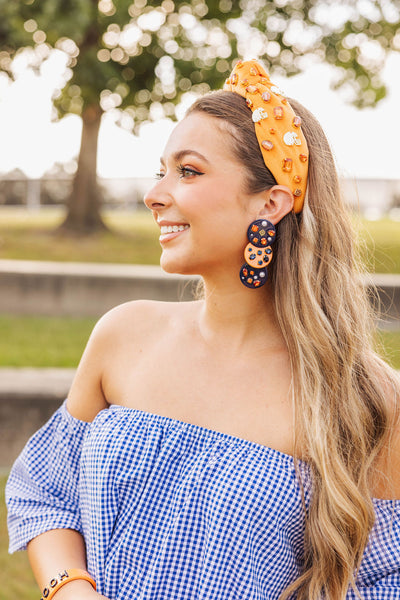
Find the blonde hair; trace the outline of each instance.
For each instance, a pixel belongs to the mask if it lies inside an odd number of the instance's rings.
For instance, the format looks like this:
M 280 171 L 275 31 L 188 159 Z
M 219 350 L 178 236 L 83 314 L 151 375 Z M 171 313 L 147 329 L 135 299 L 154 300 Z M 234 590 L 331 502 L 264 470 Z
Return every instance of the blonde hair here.
M 295 409 L 296 451 L 309 464 L 312 481 L 311 503 L 306 516 L 304 565 L 301 575 L 282 595 L 283 600 L 296 590 L 298 600 L 344 600 L 350 584 L 355 588 L 355 578 L 375 517 L 371 489 L 372 477 L 377 458 L 387 444 L 395 412 L 387 400 L 388 388 L 396 398 L 400 398 L 400 387 L 395 373 L 373 350 L 373 313 L 357 267 L 350 219 L 341 197 L 337 175 L 331 150 L 321 127 L 313 115 L 295 100 L 288 100 L 301 118 L 310 153 L 307 201 L 301 214 L 290 213 L 279 223 L 273 262 L 268 269 L 274 295 L 275 311 L 289 352 L 293 376 L 293 400 Z M 264 164 L 245 101 L 238 93 L 216 92 L 199 99 L 189 110 L 203 112 L 225 121 L 227 130 L 233 134 L 233 150 L 240 161 L 247 166 L 249 188 L 253 191 L 274 186 L 275 180 Z

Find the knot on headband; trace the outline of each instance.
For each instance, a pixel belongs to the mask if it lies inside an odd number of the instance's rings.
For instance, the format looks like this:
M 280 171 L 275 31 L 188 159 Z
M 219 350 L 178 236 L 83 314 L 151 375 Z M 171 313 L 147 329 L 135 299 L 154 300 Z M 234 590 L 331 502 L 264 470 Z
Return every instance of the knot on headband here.
M 257 137 L 264 161 L 266 165 L 274 176 L 278 184 L 288 186 L 294 196 L 294 210 L 297 214 L 302 210 L 306 193 L 309 155 L 307 143 L 301 128 L 301 118 L 296 114 L 281 90 L 271 82 L 268 74 L 260 63 L 254 59 L 247 61 L 239 61 L 235 66 L 230 76 L 226 81 L 223 89 L 240 94 L 246 101 L 247 105 L 251 111 Z

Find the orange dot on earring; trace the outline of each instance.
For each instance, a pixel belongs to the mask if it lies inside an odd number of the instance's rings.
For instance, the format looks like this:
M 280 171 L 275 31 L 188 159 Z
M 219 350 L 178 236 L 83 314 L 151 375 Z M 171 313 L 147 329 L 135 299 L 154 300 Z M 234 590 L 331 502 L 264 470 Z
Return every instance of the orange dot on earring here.
M 296 175 L 293 177 L 293 181 L 296 183 L 300 183 L 302 180 L 302 178 L 300 176 Z
M 244 257 L 247 265 L 254 268 L 258 269 L 262 268 L 266 266 L 271 262 L 273 254 L 270 246 L 261 249 L 249 243 L 246 247 L 244 253 Z
M 299 157 L 301 162 L 307 162 L 308 158 L 308 156 L 304 154 L 300 154 L 300 156 Z
M 270 128 L 270 134 L 274 135 L 276 133 L 276 129 L 274 128 Z

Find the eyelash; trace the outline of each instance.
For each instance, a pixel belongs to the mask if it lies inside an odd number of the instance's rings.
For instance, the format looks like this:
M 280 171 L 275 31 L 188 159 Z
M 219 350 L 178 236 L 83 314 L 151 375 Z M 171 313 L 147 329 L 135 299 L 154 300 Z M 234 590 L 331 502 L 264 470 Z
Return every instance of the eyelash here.
M 184 166 L 180 164 L 178 165 L 177 165 L 176 169 L 179 174 L 181 179 L 186 177 L 187 176 L 203 175 L 203 173 L 196 170 L 188 167 L 184 167 Z M 164 177 L 164 173 L 159 173 L 155 174 L 156 179 L 160 180 Z

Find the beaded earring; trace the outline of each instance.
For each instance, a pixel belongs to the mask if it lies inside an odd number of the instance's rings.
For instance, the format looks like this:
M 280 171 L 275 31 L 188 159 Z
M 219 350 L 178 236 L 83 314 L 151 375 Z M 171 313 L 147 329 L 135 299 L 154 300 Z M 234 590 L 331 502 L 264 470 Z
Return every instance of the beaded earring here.
M 273 224 L 269 221 L 265 219 L 258 219 L 251 223 L 247 232 L 247 237 L 249 241 L 244 251 L 244 255 L 246 263 L 241 267 L 240 274 L 241 281 L 246 287 L 254 289 L 260 287 L 266 283 L 268 275 L 266 267 L 271 262 L 273 253 L 270 245 L 276 240 L 276 230 Z

